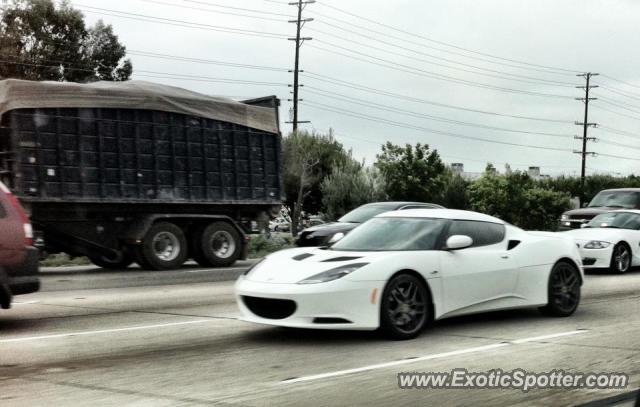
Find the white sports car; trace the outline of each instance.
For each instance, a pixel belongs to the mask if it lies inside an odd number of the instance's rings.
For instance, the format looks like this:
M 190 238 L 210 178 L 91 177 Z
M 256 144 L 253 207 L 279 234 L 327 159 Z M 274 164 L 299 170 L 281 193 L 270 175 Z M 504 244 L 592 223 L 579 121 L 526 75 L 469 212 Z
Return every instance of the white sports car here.
M 238 279 L 235 287 L 238 304 L 246 320 L 251 322 L 297 328 L 382 330 L 392 338 L 403 339 L 415 337 L 431 321 L 452 316 L 495 310 L 526 307 L 540 307 L 546 313 L 556 316 L 570 316 L 578 306 L 583 278 L 580 255 L 573 238 L 559 233 L 527 232 L 493 217 L 473 212 L 442 209 L 415 209 L 384 213 L 364 223 L 330 247 L 290 249 L 274 253 L 255 265 Z
M 564 233 L 573 237 L 579 246 L 583 262 L 583 267 L 588 269 L 603 268 L 609 268 L 616 273 L 625 273 L 632 267 L 640 265 L 640 210 L 617 210 L 598 215 L 580 229 L 571 230 Z

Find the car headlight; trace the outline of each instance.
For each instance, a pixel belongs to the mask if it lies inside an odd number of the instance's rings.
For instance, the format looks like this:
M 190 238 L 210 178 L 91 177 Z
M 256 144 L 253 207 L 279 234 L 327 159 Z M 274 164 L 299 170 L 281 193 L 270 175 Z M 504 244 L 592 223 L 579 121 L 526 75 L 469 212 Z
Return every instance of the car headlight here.
M 603 249 L 609 247 L 611 243 L 609 242 L 601 241 L 597 241 L 593 240 L 595 241 L 590 241 L 584 245 L 585 250 L 586 249 Z
M 569 218 L 569 216 L 565 214 L 562 214 L 561 217 L 561 219 L 559 220 L 563 221 L 567 221 Z
M 266 260 L 266 257 L 265 257 L 255 263 L 246 270 L 243 274 L 244 276 L 248 276 L 251 272 L 257 268 L 257 266 Z
M 355 263 L 353 264 L 345 265 L 314 275 L 298 282 L 298 284 L 313 284 L 327 282 L 335 280 L 343 277 L 364 266 L 368 265 L 368 263 Z

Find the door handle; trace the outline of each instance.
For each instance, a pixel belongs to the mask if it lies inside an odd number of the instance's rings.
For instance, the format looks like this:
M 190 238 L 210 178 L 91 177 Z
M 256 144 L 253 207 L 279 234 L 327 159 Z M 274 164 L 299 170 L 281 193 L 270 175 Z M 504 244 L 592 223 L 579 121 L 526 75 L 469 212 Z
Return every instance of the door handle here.
M 500 256 L 502 259 L 508 259 L 509 257 L 509 255 L 508 254 L 504 254 Z

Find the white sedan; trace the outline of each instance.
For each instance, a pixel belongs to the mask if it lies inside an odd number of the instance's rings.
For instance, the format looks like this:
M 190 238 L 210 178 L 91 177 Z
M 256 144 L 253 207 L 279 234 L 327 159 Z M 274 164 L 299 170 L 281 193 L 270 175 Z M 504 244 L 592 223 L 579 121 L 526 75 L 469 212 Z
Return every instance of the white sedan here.
M 609 268 L 616 273 L 625 273 L 632 267 L 640 265 L 640 210 L 617 210 L 598 215 L 580 229 L 564 232 L 574 238 L 579 246 L 583 261 L 583 267 L 588 269 L 603 268 Z
M 570 316 L 578 306 L 583 278 L 580 254 L 573 239 L 562 234 L 524 231 L 493 217 L 473 212 L 442 209 L 416 209 L 384 213 L 364 223 L 330 247 L 289 249 L 271 254 L 240 277 L 235 286 L 237 301 L 246 321 L 296 328 L 381 330 L 393 339 L 415 338 L 430 321 L 453 316 L 496 310 L 526 307 L 540 307 L 544 313 L 556 316 Z

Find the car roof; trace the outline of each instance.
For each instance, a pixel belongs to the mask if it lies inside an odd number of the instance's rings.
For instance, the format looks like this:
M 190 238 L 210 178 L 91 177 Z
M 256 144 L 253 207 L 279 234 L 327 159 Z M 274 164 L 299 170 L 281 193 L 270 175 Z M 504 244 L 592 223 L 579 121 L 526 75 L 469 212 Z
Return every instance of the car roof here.
M 606 212 L 604 213 L 616 213 L 620 212 L 627 213 L 631 213 L 640 215 L 640 210 L 634 209 L 616 209 L 618 210 L 614 210 Z
M 489 222 L 493 223 L 506 224 L 502 220 L 489 215 L 471 211 L 448 209 L 406 209 L 408 210 L 386 212 L 375 217 L 412 217 L 435 218 L 447 219 L 464 220 Z
M 386 207 L 393 208 L 397 208 L 410 205 L 414 205 L 429 206 L 439 208 L 443 208 L 440 205 L 432 203 L 421 202 L 401 201 L 390 201 L 386 202 L 379 202 L 369 203 L 361 206 L 363 207 L 370 206 Z
M 640 192 L 640 188 L 616 188 L 612 189 L 606 189 L 599 192 Z

